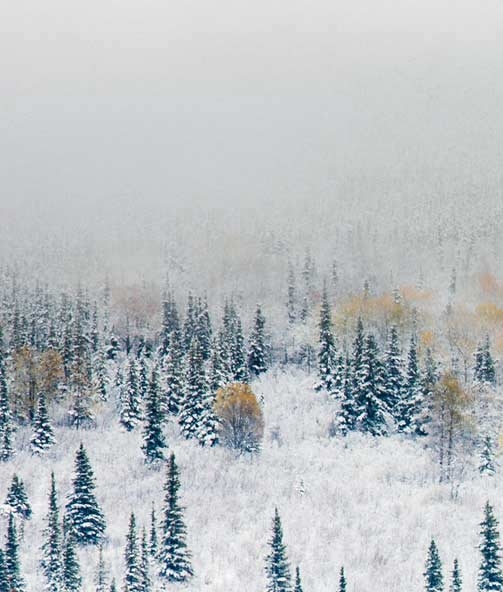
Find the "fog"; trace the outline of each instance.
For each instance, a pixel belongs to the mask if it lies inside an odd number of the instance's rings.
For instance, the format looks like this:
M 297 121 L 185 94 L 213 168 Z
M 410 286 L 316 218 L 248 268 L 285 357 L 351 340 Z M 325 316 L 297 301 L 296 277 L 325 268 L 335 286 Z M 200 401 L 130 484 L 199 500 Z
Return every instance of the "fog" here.
M 257 256 L 254 238 L 272 232 L 286 242 L 291 257 L 309 247 L 323 258 L 347 253 L 333 235 L 359 224 L 372 225 L 364 240 L 372 253 L 377 231 L 386 245 L 386 233 L 404 225 L 410 232 L 435 234 L 438 223 L 455 218 L 468 235 L 476 224 L 497 220 L 491 212 L 501 199 L 503 72 L 503 8 L 500 2 L 366 1 L 215 2 L 91 1 L 79 6 L 55 0 L 42 3 L 24 1 L 4 3 L 0 35 L 0 154 L 2 253 L 7 262 L 21 261 L 79 276 L 98 270 L 160 279 L 173 252 L 184 254 L 186 264 L 198 256 L 200 271 L 220 265 L 228 271 L 238 251 L 244 251 L 235 268 Z M 379 258 L 383 274 L 411 271 L 399 238 L 394 242 L 395 260 L 382 251 Z M 223 271 L 218 267 L 209 285 L 217 283 Z M 414 261 L 414 274 L 426 263 Z

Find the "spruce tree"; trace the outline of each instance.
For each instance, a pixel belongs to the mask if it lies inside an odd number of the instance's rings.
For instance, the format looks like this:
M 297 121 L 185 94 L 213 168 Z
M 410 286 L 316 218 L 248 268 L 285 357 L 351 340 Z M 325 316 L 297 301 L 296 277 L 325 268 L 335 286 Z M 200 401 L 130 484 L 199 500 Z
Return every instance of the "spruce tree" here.
M 266 570 L 267 584 L 266 588 L 267 592 L 291 592 L 292 587 L 291 582 L 290 568 L 287 557 L 286 546 L 283 541 L 283 532 L 280 517 L 276 507 L 273 520 L 272 529 L 272 535 L 269 542 L 270 550 L 266 558 Z
M 457 561 L 457 557 L 454 561 L 452 574 L 450 586 L 449 588 L 449 592 L 462 592 L 462 582 L 461 573 L 458 560 Z
M 113 579 L 111 583 L 109 592 L 117 592 L 117 589 L 115 579 Z
M 143 432 L 143 436 L 144 440 L 142 448 L 145 455 L 145 460 L 149 465 L 164 460 L 164 450 L 167 446 L 163 433 L 163 415 L 161 407 L 160 394 L 159 373 L 156 365 L 153 365 L 147 396 L 145 418 L 145 424 Z
M 21 575 L 21 571 L 19 555 L 19 543 L 16 525 L 14 516 L 11 512 L 9 516 L 6 539 L 5 552 L 5 563 L 10 589 L 16 592 L 23 592 L 25 589 L 25 584 Z
M 428 554 L 424 574 L 426 586 L 425 587 L 426 592 L 443 592 L 444 588 L 442 569 L 442 565 L 435 541 L 432 539 L 428 550 Z
M 23 481 L 14 473 L 8 492 L 5 503 L 12 508 L 16 516 L 25 520 L 29 520 L 32 515 L 32 508 L 31 508 Z
M 193 570 L 191 562 L 191 555 L 187 547 L 186 538 L 186 528 L 183 513 L 183 509 L 179 504 L 179 491 L 180 485 L 178 468 L 176 464 L 174 452 L 170 454 L 168 462 L 167 477 L 164 489 L 165 493 L 163 513 L 162 530 L 159 545 L 158 559 L 160 566 L 159 575 L 169 582 L 187 582 L 193 575 Z
M 158 541 L 157 524 L 157 520 L 154 503 L 152 503 L 151 515 L 150 538 L 150 553 L 152 557 L 156 557 L 158 553 Z
M 347 592 L 347 582 L 346 580 L 344 567 L 341 567 L 340 571 L 339 582 L 339 592 Z
M 496 470 L 495 460 L 494 449 L 492 438 L 488 435 L 486 435 L 483 440 L 482 447 L 480 454 L 480 459 L 479 470 L 480 474 L 485 475 L 491 476 L 495 474 Z
M 106 526 L 105 519 L 96 499 L 95 494 L 95 482 L 93 472 L 84 446 L 81 444 L 76 454 L 75 465 L 75 471 L 73 479 L 73 490 L 69 496 L 66 509 L 68 524 L 76 543 L 80 545 L 95 545 L 100 543 L 103 539 Z
M 137 425 L 141 418 L 140 399 L 138 373 L 137 365 L 135 360 L 131 359 L 129 362 L 125 387 L 122 396 L 119 423 L 128 431 L 132 431 Z
M 72 533 L 68 533 L 64 542 L 63 557 L 63 592 L 79 592 L 81 589 L 82 581 L 79 562 L 76 550 L 76 544 L 75 539 Z
M 7 570 L 5 556 L 4 551 L 0 548 L 0 592 L 11 592 L 11 588 L 10 588 Z
M 152 588 L 152 585 L 150 573 L 150 554 L 149 547 L 147 539 L 147 534 L 145 529 L 143 529 L 142 534 L 141 544 L 140 563 L 140 586 L 141 592 L 151 592 Z
M 107 587 L 108 578 L 107 569 L 104 557 L 103 549 L 103 545 L 100 545 L 99 550 L 98 563 L 96 571 L 95 583 L 96 585 L 95 592 L 107 592 Z
M 385 358 L 385 368 L 386 376 L 384 401 L 391 414 L 395 416 L 397 406 L 400 400 L 403 387 L 403 363 L 401 355 L 398 332 L 394 325 L 390 331 Z
M 183 352 L 177 332 L 174 332 L 171 337 L 169 351 L 165 359 L 164 366 L 165 388 L 165 399 L 164 408 L 164 412 L 173 416 L 178 416 L 180 409 L 183 396 L 183 385 L 184 381 L 183 372 Z
M 140 559 L 140 552 L 136 527 L 136 521 L 134 513 L 131 513 L 129 523 L 129 527 L 126 539 L 126 545 L 124 553 L 125 567 L 124 583 L 123 588 L 124 592 L 142 592 L 141 582 Z
M 295 577 L 294 592 L 303 592 L 303 590 L 300 573 L 300 569 L 297 565 L 295 575 Z
M 196 309 L 196 321 L 195 334 L 200 342 L 202 355 L 205 361 L 209 359 L 211 353 L 212 335 L 212 325 L 208 307 L 207 299 L 205 296 L 204 300 L 200 298 L 198 299 Z
M 13 455 L 13 437 L 14 429 L 10 405 L 8 385 L 4 354 L 3 335 L 0 328 L 0 461 L 7 461 L 11 459 Z
M 30 443 L 31 449 L 34 454 L 42 454 L 55 444 L 56 440 L 53 429 L 50 422 L 46 402 L 45 396 L 42 392 L 38 398 L 38 406 L 33 425 L 33 433 L 30 439 Z
M 416 336 L 412 335 L 407 361 L 407 367 L 402 396 L 398 408 L 398 430 L 404 433 L 421 436 L 425 435 L 425 401 L 423 383 L 421 376 L 418 359 Z
M 287 302 L 286 304 L 288 321 L 291 326 L 295 323 L 297 315 L 297 299 L 296 286 L 295 275 L 293 267 L 291 263 L 289 264 L 288 277 L 287 298 Z
M 481 540 L 479 547 L 482 557 L 479 570 L 478 583 L 478 588 L 479 592 L 501 592 L 503 589 L 503 576 L 501 566 L 501 557 L 500 536 L 498 528 L 498 522 L 494 514 L 493 508 L 487 501 L 484 512 L 484 518 L 481 524 Z
M 344 366 L 344 370 L 342 391 L 340 411 L 337 423 L 337 429 L 342 435 L 346 435 L 351 431 L 355 430 L 357 421 L 358 414 L 357 403 L 353 394 L 353 385 L 354 385 L 351 366 L 351 360 L 347 356 Z
M 265 318 L 262 312 L 261 306 L 257 305 L 255 316 L 253 329 L 251 334 L 248 355 L 248 367 L 249 371 L 252 376 L 258 376 L 266 371 L 268 366 L 268 352 L 269 348 L 266 342 L 265 329 Z
M 49 592 L 60 592 L 63 578 L 62 547 L 62 533 L 59 515 L 58 499 L 54 473 L 51 473 L 51 484 L 49 494 L 49 506 L 46 521 L 46 527 L 44 531 L 44 542 L 42 546 L 42 556 L 41 566 L 47 583 L 46 590 Z
M 326 286 L 324 286 L 322 297 L 320 313 L 319 330 L 318 370 L 320 382 L 315 386 L 316 390 L 323 389 L 330 393 L 333 393 L 337 375 L 339 371 L 338 364 L 338 359 L 332 327 L 331 311 Z

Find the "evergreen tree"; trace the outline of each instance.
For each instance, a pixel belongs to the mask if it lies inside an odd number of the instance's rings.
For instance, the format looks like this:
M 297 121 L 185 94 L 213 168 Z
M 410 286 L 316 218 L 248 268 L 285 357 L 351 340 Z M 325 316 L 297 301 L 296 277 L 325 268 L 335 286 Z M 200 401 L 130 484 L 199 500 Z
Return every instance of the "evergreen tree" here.
M 160 352 L 161 358 L 163 358 L 167 356 L 170 350 L 172 337 L 176 334 L 179 339 L 181 334 L 180 319 L 176 303 L 173 294 L 169 293 L 166 299 L 163 303 L 163 315 Z
M 94 418 L 91 408 L 92 404 L 91 395 L 91 391 L 86 386 L 80 385 L 76 385 L 74 388 L 73 395 L 72 406 L 69 412 L 70 419 L 70 423 L 75 429 L 87 428 L 93 424 Z
M 208 307 L 208 303 L 206 298 L 203 300 L 199 298 L 197 302 L 196 311 L 196 321 L 195 334 L 197 337 L 201 346 L 202 357 L 205 361 L 209 359 L 211 353 L 212 337 L 212 325 Z
M 0 548 L 0 592 L 11 592 L 8 576 L 5 557 L 4 551 Z
M 272 536 L 269 542 L 270 551 L 266 558 L 267 592 L 291 592 L 291 580 L 290 569 L 287 557 L 286 546 L 283 542 L 283 534 L 281 522 L 277 508 L 275 510 L 272 528 Z
M 398 428 L 400 432 L 417 435 L 425 435 L 425 402 L 423 384 L 420 371 L 417 352 L 417 344 L 415 335 L 412 335 L 407 361 L 407 368 L 402 396 L 398 408 Z
M 233 382 L 247 382 L 249 378 L 248 367 L 246 361 L 243 332 L 241 321 L 237 312 L 233 304 L 232 309 L 232 340 L 230 344 L 230 367 L 232 379 Z
M 180 409 L 183 396 L 183 385 L 184 381 L 183 374 L 183 352 L 177 331 L 171 335 L 169 352 L 165 358 L 164 368 L 165 386 L 165 396 L 164 409 L 165 413 L 174 416 L 178 416 Z
M 347 582 L 346 580 L 344 567 L 341 567 L 340 571 L 339 584 L 339 592 L 347 592 Z
M 106 565 L 104 558 L 103 549 L 103 545 L 100 545 L 99 550 L 98 563 L 96 573 L 95 583 L 96 585 L 95 592 L 107 592 L 107 585 L 108 577 Z
M 387 430 L 386 416 L 387 412 L 386 406 L 384 402 L 385 392 L 385 384 L 383 367 L 379 359 L 377 343 L 373 335 L 369 334 L 365 340 L 360 369 L 360 376 L 358 381 L 359 389 L 357 396 L 356 403 L 358 416 L 357 419 L 357 424 L 361 430 L 375 436 L 386 434 Z
M 15 522 L 14 516 L 11 512 L 9 515 L 5 549 L 5 562 L 7 575 L 9 583 L 10 589 L 16 592 L 23 592 L 25 589 L 25 584 L 23 579 L 21 576 L 21 571 L 19 555 L 19 543 L 16 525 Z
M 14 473 L 8 492 L 5 503 L 12 508 L 16 516 L 25 520 L 29 520 L 32 515 L 32 508 L 31 508 L 23 481 Z
M 41 393 L 38 398 L 38 406 L 33 425 L 33 433 L 30 440 L 31 451 L 35 454 L 41 454 L 43 453 L 56 443 L 56 440 L 53 429 L 50 422 L 46 404 L 45 394 Z
M 138 544 L 135 515 L 132 513 L 130 517 L 128 533 L 126 540 L 126 545 L 124 554 L 125 564 L 125 571 L 123 588 L 124 592 L 142 592 L 141 581 L 140 558 L 140 552 Z
M 331 394 L 334 390 L 337 375 L 339 372 L 338 363 L 338 359 L 332 327 L 331 311 L 326 286 L 324 286 L 322 297 L 320 313 L 319 332 L 318 369 L 320 380 L 316 386 L 316 390 L 324 389 Z
M 493 386 L 495 386 L 496 382 L 495 366 L 491 351 L 489 336 L 487 335 L 483 343 L 480 344 L 475 354 L 474 378 L 476 382 Z
M 9 395 L 7 378 L 4 355 L 3 335 L 0 328 L 0 461 L 8 461 L 13 455 L 13 437 L 14 429 L 10 407 Z
M 131 359 L 129 363 L 125 388 L 123 392 L 123 397 L 121 401 L 120 418 L 119 420 L 122 426 L 128 431 L 132 431 L 137 425 L 141 418 L 140 401 L 140 397 L 138 381 L 138 371 L 136 363 L 134 359 Z
M 337 431 L 346 436 L 348 432 L 356 429 L 356 425 L 358 414 L 357 404 L 353 392 L 353 385 L 354 385 L 351 368 L 351 361 L 348 356 L 345 362 L 340 411 L 338 419 Z
M 140 399 L 145 399 L 147 396 L 149 388 L 149 376 L 147 358 L 144 352 L 139 356 L 138 369 L 138 391 Z
M 484 519 L 480 525 L 481 529 L 480 533 L 481 537 L 479 548 L 481 552 L 482 558 L 479 570 L 478 583 L 478 588 L 479 592 L 501 592 L 503 589 L 503 576 L 501 566 L 501 557 L 500 536 L 498 528 L 498 522 L 494 514 L 493 508 L 487 501 L 484 512 Z
M 449 588 L 449 592 L 462 592 L 462 581 L 460 569 L 458 560 L 454 559 L 453 569 L 452 574 L 451 583 Z
M 479 470 L 480 474 L 485 475 L 494 475 L 496 471 L 495 459 L 494 454 L 494 448 L 492 438 L 488 435 L 486 435 L 483 440 L 482 447 L 480 454 L 480 459 Z
M 157 525 L 157 521 L 154 503 L 152 503 L 151 516 L 150 539 L 150 553 L 152 557 L 157 557 L 158 551 L 158 540 Z
M 147 536 L 146 531 L 147 530 L 143 529 L 142 534 L 141 546 L 140 563 L 140 586 L 141 592 L 151 592 L 152 588 L 152 584 L 150 574 L 150 557 L 149 546 L 147 540 Z
M 42 569 L 47 583 L 46 590 L 49 592 L 60 592 L 62 584 L 63 573 L 62 552 L 62 535 L 59 517 L 59 512 L 57 492 L 54 473 L 51 473 L 51 485 L 49 493 L 49 506 L 46 521 L 47 525 L 44 531 L 44 542 L 42 548 L 43 557 L 41 563 Z
M 63 592 L 79 592 L 81 589 L 82 581 L 79 562 L 76 550 L 76 544 L 75 539 L 72 533 L 68 533 L 64 542 L 63 557 Z
M 158 558 L 160 566 L 159 575 L 170 582 L 186 582 L 193 576 L 193 569 L 191 563 L 191 556 L 186 543 L 186 528 L 183 513 L 183 509 L 179 504 L 179 491 L 180 485 L 178 468 L 176 464 L 174 452 L 170 454 L 168 462 L 167 478 L 164 489 L 165 493 L 163 515 L 162 530 Z
M 386 372 L 385 395 L 384 402 L 391 413 L 395 415 L 397 406 L 399 402 L 403 388 L 403 365 L 400 348 L 398 333 L 397 329 L 393 326 L 390 331 L 387 348 L 385 355 L 385 368 Z
M 103 540 L 106 525 L 104 517 L 95 496 L 95 484 L 93 472 L 84 446 L 81 444 L 76 454 L 75 467 L 75 472 L 73 480 L 73 490 L 68 499 L 66 506 L 66 511 L 69 527 L 77 544 L 82 545 L 97 545 Z
M 161 407 L 160 394 L 159 373 L 156 365 L 153 365 L 147 397 L 145 417 L 146 421 L 143 433 L 144 440 L 142 448 L 145 455 L 146 462 L 150 464 L 158 462 L 164 459 L 164 449 L 167 447 L 163 433 L 163 416 Z
M 113 579 L 110 587 L 110 591 L 108 592 L 117 592 L 117 589 L 115 579 Z
M 443 592 L 444 588 L 442 569 L 442 565 L 435 541 L 432 538 L 428 551 L 428 555 L 425 567 L 424 575 L 426 584 L 425 588 L 426 592 Z
M 295 275 L 293 267 L 291 263 L 289 264 L 288 277 L 287 300 L 286 309 L 287 307 L 287 315 L 290 326 L 296 321 L 297 313 L 297 299 L 296 286 Z
M 300 569 L 297 565 L 295 575 L 295 579 L 294 592 L 303 592 L 303 590 L 300 573 Z
M 265 318 L 262 312 L 260 304 L 258 305 L 256 310 L 254 324 L 250 340 L 250 344 L 248 354 L 248 367 L 249 371 L 252 376 L 258 376 L 266 371 L 268 366 L 268 352 L 269 348 L 266 342 L 265 329 Z

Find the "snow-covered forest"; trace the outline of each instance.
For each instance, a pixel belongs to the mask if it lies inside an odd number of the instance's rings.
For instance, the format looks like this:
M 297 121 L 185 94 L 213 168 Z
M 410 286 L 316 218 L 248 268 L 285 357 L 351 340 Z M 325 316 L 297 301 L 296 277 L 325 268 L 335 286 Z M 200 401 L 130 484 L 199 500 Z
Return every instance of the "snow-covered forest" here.
M 23 0 L 7 5 L 0 29 L 1 66 L 0 183 L 0 592 L 420 592 L 503 592 L 501 525 L 503 514 L 503 190 L 501 171 L 503 6 L 495 0 L 476 6 L 471 2 L 384 0 L 183 2 L 90 0 L 78 7 L 60 0 Z

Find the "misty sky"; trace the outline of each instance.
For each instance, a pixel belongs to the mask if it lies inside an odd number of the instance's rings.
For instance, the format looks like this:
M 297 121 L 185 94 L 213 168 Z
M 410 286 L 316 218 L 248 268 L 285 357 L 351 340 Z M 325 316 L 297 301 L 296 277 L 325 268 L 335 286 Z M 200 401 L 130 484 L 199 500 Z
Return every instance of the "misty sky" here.
M 115 207 L 140 200 L 155 210 L 160 202 L 176 208 L 198 203 L 211 208 L 319 200 L 336 200 L 338 188 L 353 178 L 370 178 L 369 200 L 391 188 L 410 200 L 416 186 L 425 191 L 451 182 L 457 187 L 466 182 L 501 178 L 503 135 L 503 4 L 498 1 L 327 0 L 235 1 L 88 0 L 78 3 L 59 0 L 38 1 L 3 2 L 0 36 L 1 101 L 0 142 L 1 211 L 3 220 L 22 222 L 28 213 L 57 212 L 65 201 L 67 215 L 83 210 L 83 204 L 110 203 Z

